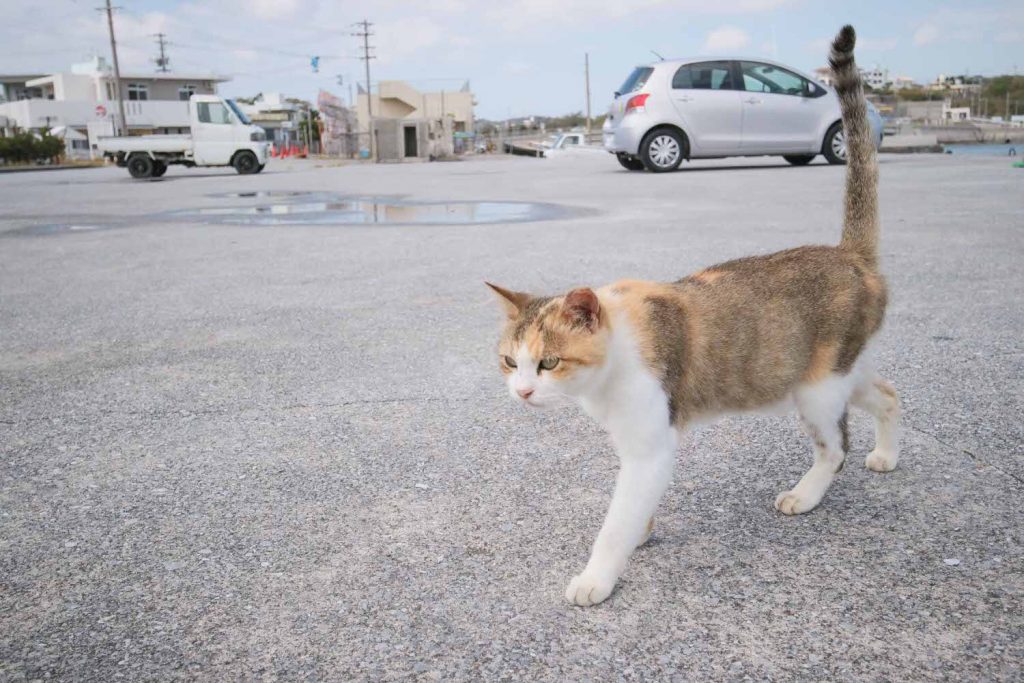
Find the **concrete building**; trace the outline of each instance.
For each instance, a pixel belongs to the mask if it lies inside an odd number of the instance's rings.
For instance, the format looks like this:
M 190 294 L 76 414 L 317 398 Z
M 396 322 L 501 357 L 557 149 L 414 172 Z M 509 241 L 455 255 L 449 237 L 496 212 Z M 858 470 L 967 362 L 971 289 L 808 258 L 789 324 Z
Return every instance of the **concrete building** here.
M 357 118 L 360 132 L 369 130 L 368 102 L 372 102 L 373 118 L 380 149 L 388 151 L 388 158 L 431 157 L 447 156 L 455 151 L 454 137 L 458 137 L 460 142 L 474 130 L 474 111 L 475 101 L 467 81 L 459 90 L 427 92 L 420 91 L 403 81 L 380 81 L 377 92 L 370 96 L 361 88 L 357 98 Z
M 84 134 L 88 131 L 112 131 L 118 108 L 112 70 L 103 58 L 96 57 L 92 61 L 73 65 L 70 71 L 39 76 L 0 76 L 4 101 L 0 102 L 0 135 L 10 135 L 16 129 L 37 130 L 67 127 Z M 155 73 L 123 72 L 121 77 L 128 131 L 132 134 L 186 132 L 189 125 L 187 101 L 192 94 L 214 94 L 218 84 L 229 78 L 207 74 Z
M 942 112 L 942 117 L 944 121 L 969 121 L 971 118 L 971 111 L 970 107 L 951 107 L 948 102 L 944 104 Z

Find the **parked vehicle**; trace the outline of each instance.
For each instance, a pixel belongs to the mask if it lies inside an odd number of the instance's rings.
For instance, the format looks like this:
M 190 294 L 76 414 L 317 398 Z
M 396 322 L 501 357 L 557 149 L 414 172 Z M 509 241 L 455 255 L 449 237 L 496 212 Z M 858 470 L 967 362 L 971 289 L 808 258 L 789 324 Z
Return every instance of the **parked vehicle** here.
M 213 95 L 192 95 L 188 103 L 190 119 L 190 135 L 157 135 L 102 137 L 97 140 L 97 147 L 104 157 L 113 160 L 118 166 L 126 167 L 133 178 L 161 177 L 172 163 L 189 167 L 202 166 L 233 166 L 239 174 L 260 173 L 269 158 L 269 147 L 264 129 L 252 124 L 234 101 Z
M 567 133 L 561 133 L 550 136 L 548 140 L 542 143 L 542 147 L 547 150 L 560 150 L 575 146 L 580 147 L 587 145 L 586 137 L 585 133 L 579 132 L 571 132 Z
M 672 171 L 685 159 L 743 156 L 781 155 L 792 165 L 806 165 L 820 153 L 832 164 L 845 164 L 846 150 L 838 98 L 834 91 L 795 69 L 768 60 L 695 58 L 663 61 L 635 68 L 616 94 L 603 126 L 603 147 L 616 155 L 621 165 L 629 170 Z M 877 147 L 881 144 L 883 129 L 880 114 L 869 102 L 868 115 Z

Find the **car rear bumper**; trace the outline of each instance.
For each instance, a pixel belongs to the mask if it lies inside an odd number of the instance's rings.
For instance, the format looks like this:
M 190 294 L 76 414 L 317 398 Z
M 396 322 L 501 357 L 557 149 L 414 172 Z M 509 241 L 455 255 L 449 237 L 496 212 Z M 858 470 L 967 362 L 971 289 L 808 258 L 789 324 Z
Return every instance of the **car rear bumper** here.
M 638 155 L 640 144 L 645 133 L 650 127 L 643 116 L 633 113 L 621 117 L 618 121 L 610 121 L 606 119 L 602 132 L 602 139 L 605 150 L 614 153 L 623 153 L 631 155 Z

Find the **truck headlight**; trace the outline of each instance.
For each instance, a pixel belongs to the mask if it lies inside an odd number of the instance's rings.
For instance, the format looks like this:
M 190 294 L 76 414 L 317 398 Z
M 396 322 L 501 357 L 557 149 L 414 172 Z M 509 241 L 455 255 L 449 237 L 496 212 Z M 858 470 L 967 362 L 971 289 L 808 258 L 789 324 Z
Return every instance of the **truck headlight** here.
M 252 132 L 250 136 L 250 140 L 254 142 L 262 142 L 266 140 L 266 135 L 264 130 L 260 129 L 260 130 Z

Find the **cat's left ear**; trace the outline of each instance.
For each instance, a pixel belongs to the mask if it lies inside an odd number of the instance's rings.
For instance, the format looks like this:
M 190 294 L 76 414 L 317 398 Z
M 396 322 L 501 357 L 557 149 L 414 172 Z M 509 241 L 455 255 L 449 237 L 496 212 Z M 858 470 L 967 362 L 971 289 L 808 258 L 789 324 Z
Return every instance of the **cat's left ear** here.
M 596 331 L 600 325 L 601 307 L 597 296 L 590 288 L 578 288 L 572 290 L 566 295 L 562 305 L 562 315 L 571 325 L 583 327 L 592 332 Z
M 509 318 L 513 319 L 517 318 L 526 307 L 532 297 L 526 293 L 512 291 L 493 284 L 489 282 L 484 282 L 488 287 L 498 295 L 499 301 L 503 306 Z

